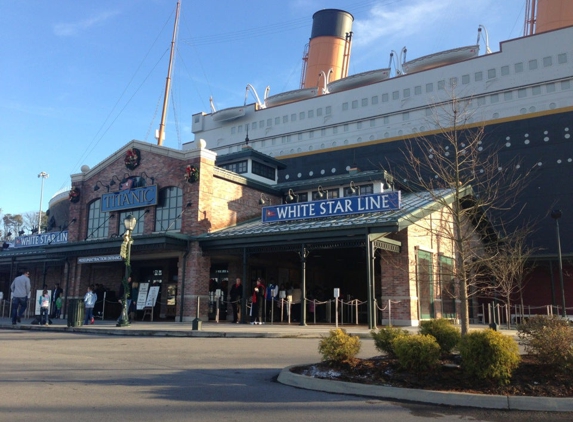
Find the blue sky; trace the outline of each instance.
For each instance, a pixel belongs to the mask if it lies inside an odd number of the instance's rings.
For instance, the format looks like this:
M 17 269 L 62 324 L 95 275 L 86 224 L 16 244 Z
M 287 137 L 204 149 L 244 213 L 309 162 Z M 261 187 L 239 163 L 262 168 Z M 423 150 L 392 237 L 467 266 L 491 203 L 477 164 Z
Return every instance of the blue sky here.
M 0 140 L 4 160 L 0 168 L 0 208 L 4 214 L 38 212 L 42 185 L 38 175 L 42 170 L 50 175 L 45 181 L 42 208 L 44 212 L 52 195 L 70 185 L 70 174 L 79 173 L 82 165 L 94 166 L 133 139 L 155 143 L 154 134 L 159 125 L 173 26 L 176 0 L 106 0 L 88 1 L 66 0 L 1 0 L 0 5 Z M 247 0 L 222 0 L 207 2 L 182 0 L 181 18 L 164 146 L 176 148 L 194 139 L 190 127 L 192 114 L 210 111 L 209 98 L 213 98 L 217 110 L 243 104 L 247 82 L 253 85 L 261 98 L 267 85 L 271 87 L 271 95 L 299 87 L 303 49 L 309 39 L 313 13 L 324 8 L 338 8 L 350 12 L 355 18 L 350 74 L 387 67 L 390 51 L 408 47 L 408 60 L 438 51 L 476 43 L 478 25 L 483 24 L 488 30 L 491 50 L 498 51 L 500 41 L 522 36 L 525 0 Z

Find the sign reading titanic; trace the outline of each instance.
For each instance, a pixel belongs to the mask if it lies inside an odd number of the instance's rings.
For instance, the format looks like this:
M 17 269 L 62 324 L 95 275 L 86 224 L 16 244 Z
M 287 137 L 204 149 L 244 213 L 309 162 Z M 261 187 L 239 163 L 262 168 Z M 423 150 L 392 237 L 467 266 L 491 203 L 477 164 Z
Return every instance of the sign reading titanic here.
M 367 195 L 322 200 L 318 201 L 286 204 L 274 206 L 262 207 L 262 221 L 266 223 L 324 217 L 380 212 L 396 210 L 400 209 L 401 205 L 401 194 L 398 190 L 389 192 Z
M 101 206 L 102 212 L 116 211 L 121 210 L 138 208 L 157 204 L 157 185 L 152 185 L 152 186 L 128 189 L 123 189 L 116 192 L 108 193 L 101 196 Z

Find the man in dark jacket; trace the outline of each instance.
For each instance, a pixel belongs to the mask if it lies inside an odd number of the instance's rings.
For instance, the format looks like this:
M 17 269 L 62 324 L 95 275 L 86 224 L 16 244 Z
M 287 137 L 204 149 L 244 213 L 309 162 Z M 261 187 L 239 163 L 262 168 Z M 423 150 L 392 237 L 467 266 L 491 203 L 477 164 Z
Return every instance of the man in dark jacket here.
M 241 309 L 241 301 L 243 294 L 243 287 L 240 278 L 237 278 L 235 284 L 231 288 L 229 294 L 233 312 L 233 323 L 239 323 L 241 315 L 240 313 Z

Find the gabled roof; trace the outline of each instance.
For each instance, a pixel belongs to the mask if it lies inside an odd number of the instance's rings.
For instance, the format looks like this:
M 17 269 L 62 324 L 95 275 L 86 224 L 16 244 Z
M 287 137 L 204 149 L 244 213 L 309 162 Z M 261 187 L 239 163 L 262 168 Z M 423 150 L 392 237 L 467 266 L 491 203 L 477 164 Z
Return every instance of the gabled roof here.
M 331 241 L 345 241 L 354 236 L 363 236 L 374 233 L 387 233 L 398 232 L 415 223 L 426 216 L 442 208 L 441 204 L 435 200 L 437 194 L 449 204 L 454 200 L 453 190 L 447 189 L 432 193 L 428 192 L 419 192 L 402 194 L 402 208 L 395 211 L 378 212 L 350 215 L 268 223 L 263 223 L 261 218 L 252 220 L 214 232 L 201 235 L 193 238 L 199 241 L 203 250 L 234 248 L 241 247 L 282 245 L 288 242 L 304 242 L 309 243 Z

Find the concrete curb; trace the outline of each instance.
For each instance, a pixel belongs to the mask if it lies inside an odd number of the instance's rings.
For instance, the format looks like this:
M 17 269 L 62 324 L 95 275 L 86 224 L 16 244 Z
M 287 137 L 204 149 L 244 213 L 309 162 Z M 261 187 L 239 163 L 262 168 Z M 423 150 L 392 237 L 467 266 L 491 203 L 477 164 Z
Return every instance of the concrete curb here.
M 393 387 L 353 383 L 320 379 L 294 373 L 289 370 L 296 366 L 292 366 L 283 369 L 278 377 L 278 383 L 304 389 L 340 394 L 346 394 L 386 399 L 463 407 L 470 407 L 503 410 L 528 410 L 535 411 L 568 412 L 573 411 L 573 398 L 520 397 L 447 392 L 413 389 L 405 389 Z

